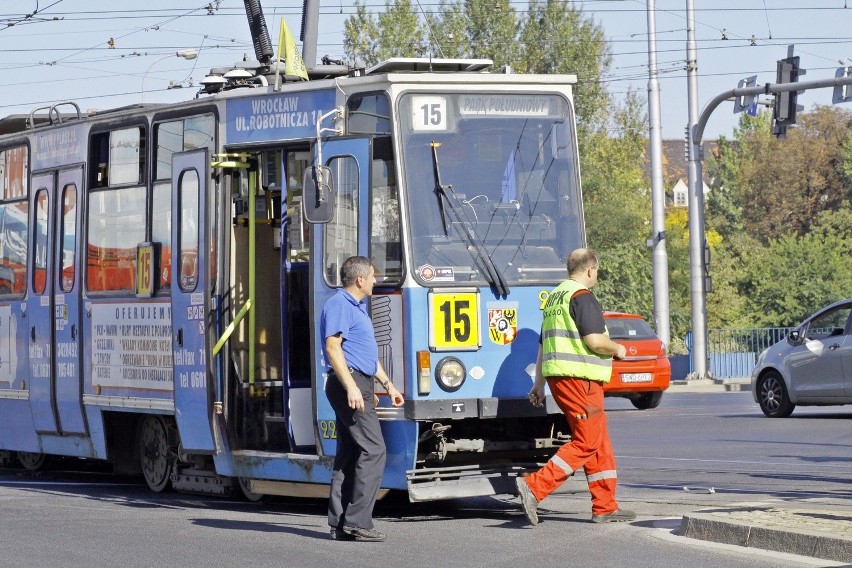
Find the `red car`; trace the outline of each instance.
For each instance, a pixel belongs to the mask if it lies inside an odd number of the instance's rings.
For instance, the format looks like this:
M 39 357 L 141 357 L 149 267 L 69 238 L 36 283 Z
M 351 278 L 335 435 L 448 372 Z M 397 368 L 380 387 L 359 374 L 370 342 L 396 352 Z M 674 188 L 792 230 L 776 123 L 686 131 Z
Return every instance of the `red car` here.
M 605 396 L 618 396 L 628 398 L 637 409 L 648 409 L 655 408 L 660 404 L 663 392 L 670 386 L 671 368 L 665 346 L 642 316 L 616 312 L 603 312 L 610 338 L 626 347 L 627 354 L 624 360 L 614 360 L 611 379 L 604 387 Z

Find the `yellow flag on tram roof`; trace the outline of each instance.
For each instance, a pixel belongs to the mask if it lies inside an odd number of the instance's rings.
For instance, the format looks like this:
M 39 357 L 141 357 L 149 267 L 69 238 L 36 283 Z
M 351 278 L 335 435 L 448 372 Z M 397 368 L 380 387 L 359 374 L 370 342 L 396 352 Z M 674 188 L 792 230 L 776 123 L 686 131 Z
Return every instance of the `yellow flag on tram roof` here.
M 281 18 L 281 27 L 279 35 L 279 47 L 278 51 L 279 55 L 283 52 L 285 61 L 285 65 L 284 74 L 299 77 L 305 80 L 308 80 L 307 70 L 301 55 L 297 52 L 294 39 L 290 32 L 285 20 Z

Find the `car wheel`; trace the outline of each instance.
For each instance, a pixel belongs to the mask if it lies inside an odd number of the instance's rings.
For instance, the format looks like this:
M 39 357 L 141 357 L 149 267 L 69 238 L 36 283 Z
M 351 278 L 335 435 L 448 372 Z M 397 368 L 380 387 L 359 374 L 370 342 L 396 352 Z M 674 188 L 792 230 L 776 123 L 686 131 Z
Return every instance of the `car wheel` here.
M 652 409 L 658 407 L 661 401 L 663 393 L 662 391 L 644 393 L 630 399 L 635 408 L 642 410 Z
M 787 389 L 781 376 L 776 371 L 769 371 L 760 378 L 757 388 L 758 399 L 759 405 L 764 414 L 769 417 L 778 418 L 788 417 L 793 412 L 795 405 L 790 400 Z

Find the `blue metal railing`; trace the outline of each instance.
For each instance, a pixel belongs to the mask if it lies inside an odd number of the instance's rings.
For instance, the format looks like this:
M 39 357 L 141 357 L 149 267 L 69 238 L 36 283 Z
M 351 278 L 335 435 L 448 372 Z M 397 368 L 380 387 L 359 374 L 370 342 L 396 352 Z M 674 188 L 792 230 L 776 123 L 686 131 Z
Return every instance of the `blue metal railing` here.
M 713 378 L 733 378 L 748 377 L 757 361 L 757 357 L 763 350 L 786 337 L 792 327 L 774 327 L 772 328 L 728 328 L 708 330 L 708 344 L 709 370 Z M 687 347 L 691 349 L 689 355 L 672 357 L 672 379 L 682 379 L 693 370 L 691 346 L 687 340 Z

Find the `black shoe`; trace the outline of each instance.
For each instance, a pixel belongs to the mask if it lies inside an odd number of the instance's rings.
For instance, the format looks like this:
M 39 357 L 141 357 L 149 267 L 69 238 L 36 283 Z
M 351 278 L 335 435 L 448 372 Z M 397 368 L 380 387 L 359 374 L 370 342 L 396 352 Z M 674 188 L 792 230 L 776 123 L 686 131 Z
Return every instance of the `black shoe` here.
M 618 522 L 633 521 L 636 517 L 636 512 L 625 510 L 619 508 L 615 511 L 607 514 L 595 515 L 592 516 L 592 522 L 597 523 Z
M 345 526 L 340 530 L 352 539 L 358 541 L 380 542 L 385 540 L 386 535 L 374 529 L 368 529 L 356 527 L 351 527 Z
M 336 540 L 351 541 L 355 540 L 353 536 L 349 535 L 340 528 L 334 527 L 330 529 L 330 540 Z

